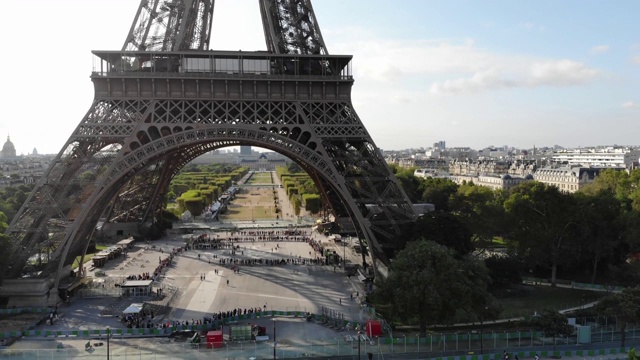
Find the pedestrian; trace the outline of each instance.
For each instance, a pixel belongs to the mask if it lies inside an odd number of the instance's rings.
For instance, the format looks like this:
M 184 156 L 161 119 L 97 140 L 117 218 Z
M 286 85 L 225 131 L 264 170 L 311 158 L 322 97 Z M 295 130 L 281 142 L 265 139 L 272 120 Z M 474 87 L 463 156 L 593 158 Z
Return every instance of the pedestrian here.
M 339 300 L 339 304 L 341 305 L 341 297 Z
M 534 360 L 539 360 L 539 357 L 537 353 L 536 353 L 534 357 Z
M 515 360 L 519 360 L 518 357 L 517 353 L 516 355 L 515 353 L 514 358 Z
M 350 294 L 351 300 L 353 300 L 353 294 L 352 293 Z
M 229 284 L 229 280 L 228 278 L 226 282 L 227 284 L 228 286 Z

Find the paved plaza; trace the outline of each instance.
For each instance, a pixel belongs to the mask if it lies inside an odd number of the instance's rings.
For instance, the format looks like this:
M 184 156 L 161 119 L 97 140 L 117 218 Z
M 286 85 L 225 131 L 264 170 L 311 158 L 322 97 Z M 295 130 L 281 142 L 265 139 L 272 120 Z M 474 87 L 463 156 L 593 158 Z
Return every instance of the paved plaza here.
M 262 231 L 282 231 L 286 229 L 255 228 L 243 232 L 243 241 L 233 241 L 234 250 L 228 246 L 222 249 L 183 250 L 193 237 L 206 236 L 212 239 L 222 239 L 221 244 L 230 244 L 231 233 L 227 231 L 198 231 L 193 234 L 170 234 L 161 240 L 134 245 L 127 255 L 111 260 L 102 268 L 90 270 L 88 274 L 96 280 L 99 290 L 116 294 L 121 290 L 113 284 L 125 282 L 125 278 L 154 272 L 160 261 L 175 253 L 172 265 L 166 268 L 154 284 L 154 292 L 160 287 L 171 299 L 169 312 L 154 317 L 153 324 L 194 322 L 217 313 L 241 309 L 260 309 L 284 311 L 298 311 L 320 314 L 323 308 L 332 310 L 352 322 L 363 322 L 368 319 L 361 303 L 363 287 L 356 277 L 347 277 L 340 266 L 312 264 L 313 259 L 322 258 L 307 241 L 260 241 L 258 236 L 250 235 Z M 60 315 L 53 325 L 39 325 L 35 330 L 88 330 L 125 328 L 119 317 L 105 316 L 105 309 L 116 307 L 120 309 L 139 301 L 134 298 L 107 297 L 91 298 L 76 296 L 69 303 L 59 305 L 58 311 Z M 302 318 L 284 318 L 276 318 L 279 342 L 284 348 L 287 343 L 302 346 L 334 339 L 336 343 L 350 331 L 337 331 Z M 83 350 L 88 339 L 43 339 L 27 338 L 15 343 L 10 349 L 52 349 L 61 344 L 66 349 L 76 349 L 79 356 L 89 356 Z M 122 349 L 139 349 L 143 346 L 166 347 L 167 355 L 175 350 L 176 345 L 164 337 L 135 339 L 115 337 L 112 342 L 126 344 Z M 306 228 L 300 229 L 307 238 L 341 254 L 348 252 L 353 261 L 358 261 L 358 254 L 330 241 L 323 235 Z M 271 339 L 273 319 L 252 319 L 253 324 L 264 324 Z M 262 265 L 236 265 L 250 260 L 263 261 Z M 104 272 L 105 276 L 97 276 L 96 271 Z M 278 265 L 264 265 L 270 261 Z M 254 343 L 254 350 L 258 351 L 258 345 Z

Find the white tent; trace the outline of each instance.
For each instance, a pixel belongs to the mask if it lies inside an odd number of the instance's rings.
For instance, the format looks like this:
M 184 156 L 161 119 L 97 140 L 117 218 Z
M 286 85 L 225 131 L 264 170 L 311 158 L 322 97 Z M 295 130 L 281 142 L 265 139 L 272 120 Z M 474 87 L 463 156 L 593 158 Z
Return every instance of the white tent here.
M 143 304 L 139 303 L 133 303 L 122 312 L 125 314 L 137 314 L 141 312 L 143 308 Z

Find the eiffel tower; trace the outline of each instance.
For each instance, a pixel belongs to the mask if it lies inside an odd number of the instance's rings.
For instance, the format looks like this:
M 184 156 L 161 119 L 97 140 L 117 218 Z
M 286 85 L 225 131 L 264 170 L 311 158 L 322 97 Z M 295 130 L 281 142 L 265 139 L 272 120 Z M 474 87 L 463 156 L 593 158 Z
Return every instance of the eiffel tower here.
M 99 222 L 145 223 L 152 220 L 163 206 L 169 182 L 184 165 L 201 155 L 222 147 L 248 145 L 270 149 L 293 159 L 310 175 L 320 190 L 322 198 L 336 218 L 350 218 L 360 238 L 367 241 L 375 262 L 386 263 L 403 224 L 414 221 L 416 216 L 411 203 L 393 175 L 352 106 L 350 93 L 354 82 L 350 55 L 330 55 L 325 45 L 310 0 L 259 0 L 267 51 L 237 52 L 208 50 L 215 0 L 142 0 L 121 51 L 91 51 L 95 59 L 91 77 L 96 95 L 89 110 L 10 224 L 7 233 L 11 237 L 10 262 L 3 268 L 4 284 L 0 296 L 21 300 L 22 305 L 41 303 L 59 288 L 61 279 L 68 277 L 76 256 L 85 254 L 91 237 Z M 30 279 L 19 279 L 28 272 Z

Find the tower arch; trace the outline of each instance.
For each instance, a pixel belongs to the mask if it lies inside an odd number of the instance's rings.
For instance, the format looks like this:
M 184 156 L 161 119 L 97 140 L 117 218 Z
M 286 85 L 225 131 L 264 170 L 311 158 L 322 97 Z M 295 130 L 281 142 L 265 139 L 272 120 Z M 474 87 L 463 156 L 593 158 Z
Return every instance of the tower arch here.
M 309 0 L 260 0 L 268 52 L 207 51 L 213 0 L 194 0 L 171 17 L 176 22 L 168 25 L 164 39 L 147 37 L 155 23 L 145 23 L 158 8 L 159 0 L 143 0 L 122 51 L 94 51 L 95 63 L 91 77 L 94 87 L 94 100 L 90 108 L 9 226 L 11 262 L 0 269 L 4 278 L 17 279 L 24 275 L 27 259 L 46 248 L 51 255 L 43 271 L 29 276 L 52 280 L 55 288 L 75 257 L 85 251 L 89 237 L 103 213 L 117 213 L 112 201 L 118 197 L 139 201 L 127 209 L 133 218 L 142 221 L 152 216 L 171 179 L 183 165 L 200 154 L 222 147 L 244 145 L 258 146 L 278 152 L 298 162 L 317 184 L 323 197 L 340 216 L 349 216 L 371 249 L 374 261 L 387 262 L 403 224 L 416 220 L 413 208 L 351 104 L 352 72 L 350 55 L 328 55 Z M 304 17 L 291 17 L 287 10 L 293 6 L 305 13 Z M 179 33 L 183 29 L 192 29 L 195 22 L 206 25 L 194 33 Z M 143 177 L 147 181 L 135 182 L 135 177 Z

